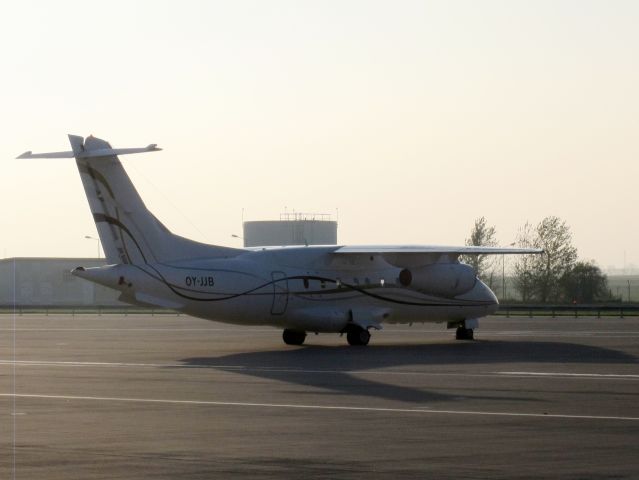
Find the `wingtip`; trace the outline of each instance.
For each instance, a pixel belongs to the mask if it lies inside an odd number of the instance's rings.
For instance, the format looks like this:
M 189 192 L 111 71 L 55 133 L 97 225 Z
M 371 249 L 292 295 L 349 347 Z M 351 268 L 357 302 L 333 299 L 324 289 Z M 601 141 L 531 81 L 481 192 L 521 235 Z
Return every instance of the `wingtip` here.
M 27 151 L 22 154 L 16 157 L 16 159 L 20 159 L 27 158 L 32 154 L 32 151 Z

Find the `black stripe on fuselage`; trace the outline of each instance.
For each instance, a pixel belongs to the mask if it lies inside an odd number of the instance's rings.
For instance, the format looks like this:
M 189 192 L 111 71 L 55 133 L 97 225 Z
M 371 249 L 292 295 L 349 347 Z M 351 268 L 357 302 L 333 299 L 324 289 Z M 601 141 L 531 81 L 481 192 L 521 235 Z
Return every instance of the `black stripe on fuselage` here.
M 145 270 L 140 265 L 132 264 L 150 277 L 162 283 L 175 294 L 182 298 L 194 301 L 205 302 L 215 302 L 234 299 L 243 296 L 248 296 L 259 290 L 283 281 L 294 280 L 314 280 L 343 286 L 347 289 L 381 301 L 402 305 L 432 307 L 443 306 L 447 307 L 454 306 L 487 306 L 493 304 L 489 302 L 482 302 L 460 301 L 443 303 L 425 302 L 416 302 L 391 298 L 368 291 L 364 288 L 325 277 L 304 275 L 292 276 L 269 281 L 249 290 L 235 294 L 228 294 L 224 297 L 212 298 L 202 298 L 184 294 L 177 290 L 193 291 L 193 290 L 169 283 L 160 271 L 147 262 L 146 258 L 140 246 L 128 228 L 118 219 L 99 213 L 93 213 L 95 222 L 105 222 L 117 226 L 130 237 L 140 252 L 146 265 L 155 272 L 156 276 Z M 287 290 L 277 294 L 306 295 L 320 294 L 329 295 L 344 293 L 341 289 L 333 289 L 328 291 L 322 290 L 315 292 L 304 291 L 300 292 L 291 292 Z M 256 294 L 259 295 L 274 295 L 274 292 Z M 204 294 L 211 294 L 211 292 L 194 291 Z
M 338 284 L 337 280 L 325 277 L 313 276 L 291 276 L 266 282 L 258 286 L 245 291 L 234 294 L 224 294 L 224 297 L 212 298 L 206 298 L 196 297 L 182 293 L 178 290 L 195 292 L 209 295 L 215 293 L 194 290 L 172 284 L 154 267 L 150 264 L 145 264 L 155 272 L 155 275 L 138 265 L 133 265 L 152 278 L 162 283 L 175 294 L 182 298 L 195 301 L 204 302 L 216 302 L 234 299 L 242 296 L 283 294 L 300 296 L 305 295 L 332 295 L 345 293 L 349 290 L 386 302 L 410 306 L 439 307 L 466 306 L 488 306 L 493 304 L 489 302 L 464 301 L 458 300 L 454 303 L 449 301 L 445 303 L 425 302 L 417 302 L 405 300 L 394 299 L 371 292 L 364 288 L 340 282 L 338 283 L 346 288 L 343 289 L 319 290 L 315 291 L 301 291 L 297 292 L 285 290 L 280 293 L 269 292 L 259 293 L 254 293 L 257 291 L 283 281 L 294 280 L 313 280 L 331 283 Z

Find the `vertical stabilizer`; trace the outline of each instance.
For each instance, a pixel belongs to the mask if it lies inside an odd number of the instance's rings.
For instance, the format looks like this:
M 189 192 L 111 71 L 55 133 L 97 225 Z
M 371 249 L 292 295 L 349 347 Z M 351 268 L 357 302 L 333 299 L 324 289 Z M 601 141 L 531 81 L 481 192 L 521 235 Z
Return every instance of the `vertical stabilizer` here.
M 146 207 L 118 158 L 117 153 L 134 153 L 157 150 L 154 144 L 144 149 L 112 149 L 108 142 L 91 136 L 84 139 L 78 136 L 68 135 L 92 213 L 109 264 L 137 264 L 167 262 L 197 258 L 209 258 L 238 255 L 240 250 L 203 244 L 189 240 L 171 233 Z

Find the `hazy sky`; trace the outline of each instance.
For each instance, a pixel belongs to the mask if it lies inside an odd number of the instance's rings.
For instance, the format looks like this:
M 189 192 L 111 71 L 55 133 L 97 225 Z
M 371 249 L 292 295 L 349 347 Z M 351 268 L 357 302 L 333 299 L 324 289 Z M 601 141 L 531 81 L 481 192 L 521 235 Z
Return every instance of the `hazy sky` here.
M 272 219 L 287 210 L 339 213 L 339 243 L 463 243 L 476 217 L 486 215 L 504 245 L 512 242 L 519 226 L 555 214 L 570 223 L 580 257 L 608 265 L 639 264 L 639 227 L 637 223 L 639 161 L 639 1 L 236 1 L 25 1 L 4 3 L 0 12 L 1 107 L 0 256 L 95 256 L 95 243 L 83 238 L 96 232 L 73 160 L 12 160 L 23 151 L 69 150 L 66 134 L 96 135 L 121 148 L 157 143 L 165 151 L 122 159 L 150 209 L 175 233 L 211 243 L 240 246 L 230 234 L 241 233 L 241 215 L 250 220 Z

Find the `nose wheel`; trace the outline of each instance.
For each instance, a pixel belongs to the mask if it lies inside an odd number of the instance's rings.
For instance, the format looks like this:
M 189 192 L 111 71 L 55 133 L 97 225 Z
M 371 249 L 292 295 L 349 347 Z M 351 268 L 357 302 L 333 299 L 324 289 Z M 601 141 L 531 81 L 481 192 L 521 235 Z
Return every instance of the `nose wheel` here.
M 462 326 L 459 326 L 456 330 L 456 339 L 459 340 L 473 340 L 474 338 L 474 330 L 471 328 L 466 328 Z

